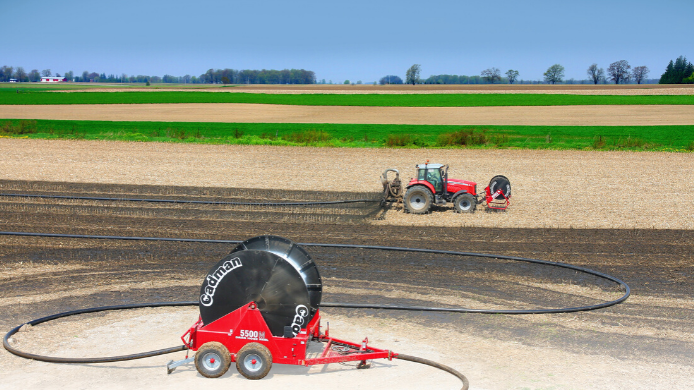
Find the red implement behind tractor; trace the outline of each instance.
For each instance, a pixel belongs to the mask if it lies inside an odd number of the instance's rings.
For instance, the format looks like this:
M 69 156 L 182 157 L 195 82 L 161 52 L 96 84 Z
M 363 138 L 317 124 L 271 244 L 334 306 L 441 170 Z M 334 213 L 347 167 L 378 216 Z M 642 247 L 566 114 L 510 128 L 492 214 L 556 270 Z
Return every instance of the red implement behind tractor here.
M 432 164 L 427 161 L 427 163 L 417 165 L 417 177 L 411 179 L 403 191 L 402 185 L 399 178 L 399 172 L 395 169 L 389 169 L 384 172 L 381 178 L 384 188 L 384 194 L 383 203 L 392 202 L 402 202 L 406 211 L 415 214 L 423 214 L 428 213 L 433 205 L 442 206 L 452 202 L 455 211 L 461 213 L 473 213 L 479 203 L 483 205 L 488 209 L 497 210 L 506 210 L 510 203 L 511 193 L 511 187 L 509 179 L 504 176 L 498 175 L 493 178 L 483 192 L 477 193 L 477 182 L 448 178 L 448 165 Z M 388 180 L 388 172 L 394 172 L 396 177 L 392 180 Z

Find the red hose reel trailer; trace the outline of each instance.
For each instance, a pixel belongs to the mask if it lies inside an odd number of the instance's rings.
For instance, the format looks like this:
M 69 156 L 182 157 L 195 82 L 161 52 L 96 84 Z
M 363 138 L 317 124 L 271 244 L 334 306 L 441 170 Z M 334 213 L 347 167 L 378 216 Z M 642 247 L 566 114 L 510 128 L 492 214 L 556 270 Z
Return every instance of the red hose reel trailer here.
M 181 338 L 188 349 L 196 352 L 195 356 L 176 362 L 170 362 L 167 366 L 169 374 L 178 366 L 193 361 L 200 375 L 212 378 L 222 376 L 234 361 L 239 372 L 248 379 L 261 379 L 267 375 L 273 363 L 309 366 L 313 365 L 354 361 L 359 362 L 357 368 L 368 368 L 367 360 L 398 357 L 394 352 L 369 346 L 368 339 L 355 343 L 330 337 L 328 329 L 322 330 L 319 308 L 322 292 L 322 282 L 315 264 L 306 251 L 289 240 L 275 236 L 260 236 L 245 241 L 214 266 L 207 275 L 201 288 L 199 300 L 200 318 Z M 307 353 L 309 343 L 324 343 L 322 353 Z

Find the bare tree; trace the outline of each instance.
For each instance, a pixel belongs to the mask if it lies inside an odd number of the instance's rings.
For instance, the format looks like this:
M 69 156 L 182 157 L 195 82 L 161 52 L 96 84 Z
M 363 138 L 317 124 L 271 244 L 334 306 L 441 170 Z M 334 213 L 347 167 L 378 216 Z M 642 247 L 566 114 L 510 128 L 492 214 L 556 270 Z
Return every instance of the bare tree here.
M 561 83 L 564 76 L 564 67 L 559 64 L 555 64 L 548 68 L 548 69 L 544 74 L 545 81 L 551 84 Z
M 49 77 L 52 76 L 52 73 L 50 69 L 45 69 L 41 71 L 41 75 L 45 77 Z
M 511 70 L 513 69 L 506 71 L 506 75 L 510 84 L 513 84 L 516 80 L 519 74 L 520 73 L 516 70 Z
M 421 65 L 417 64 L 413 64 L 406 72 L 406 83 L 409 84 L 415 85 L 416 83 L 420 82 L 420 71 Z
M 646 66 L 636 66 L 638 67 L 634 67 L 633 72 L 632 72 L 634 80 L 639 84 L 647 78 L 649 71 L 648 67 Z
M 34 69 L 29 72 L 28 77 L 30 82 L 39 82 L 41 77 L 39 71 L 36 69 Z
M 492 84 L 494 84 L 496 80 L 497 81 L 501 81 L 501 74 L 499 69 L 494 67 L 491 68 L 487 69 L 486 69 L 481 72 L 481 75 L 483 79 Z
M 601 82 L 604 78 L 604 69 L 602 68 L 598 68 L 598 65 L 594 63 L 588 68 L 587 73 L 589 77 L 590 80 L 594 82 L 594 84 L 597 84 Z
M 24 82 L 28 81 L 27 73 L 25 71 L 23 67 L 17 67 L 15 71 L 15 78 L 20 82 Z
M 621 60 L 610 64 L 610 65 L 607 71 L 611 80 L 616 84 L 628 82 L 630 78 L 629 70 L 632 68 L 626 60 Z

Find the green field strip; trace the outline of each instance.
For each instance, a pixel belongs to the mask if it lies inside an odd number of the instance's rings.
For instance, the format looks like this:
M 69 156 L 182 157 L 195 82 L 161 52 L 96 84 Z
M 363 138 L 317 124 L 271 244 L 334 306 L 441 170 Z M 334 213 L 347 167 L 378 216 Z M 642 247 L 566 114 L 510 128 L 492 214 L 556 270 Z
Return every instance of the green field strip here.
M 189 91 L 123 92 L 53 92 L 46 90 L 1 88 L 0 93 L 0 104 L 7 105 L 128 104 L 202 103 L 238 103 L 324 106 L 365 106 L 388 107 L 469 107 L 492 106 L 552 106 L 577 105 L 694 105 L 694 95 L 575 95 L 553 94 L 326 94 L 272 94 Z
M 325 124 L 263 123 L 120 122 L 100 121 L 28 120 L 0 120 L 0 137 L 43 139 L 74 139 L 152 142 L 178 142 L 208 144 L 227 144 L 378 148 L 387 147 L 420 148 L 492 148 L 576 150 L 621 150 L 694 151 L 694 125 L 676 126 L 481 126 L 435 125 Z

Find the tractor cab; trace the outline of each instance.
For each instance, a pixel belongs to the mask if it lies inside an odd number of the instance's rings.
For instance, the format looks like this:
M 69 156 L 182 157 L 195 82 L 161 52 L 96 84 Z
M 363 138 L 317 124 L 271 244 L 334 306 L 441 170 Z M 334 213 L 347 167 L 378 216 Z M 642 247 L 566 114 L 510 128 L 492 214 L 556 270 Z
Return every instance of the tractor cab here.
M 436 196 L 447 192 L 447 175 L 448 165 L 438 164 L 417 164 L 417 173 L 418 171 L 416 182 L 427 182 L 434 188 Z M 414 178 L 410 185 L 414 184 Z

